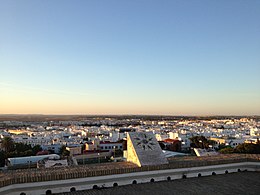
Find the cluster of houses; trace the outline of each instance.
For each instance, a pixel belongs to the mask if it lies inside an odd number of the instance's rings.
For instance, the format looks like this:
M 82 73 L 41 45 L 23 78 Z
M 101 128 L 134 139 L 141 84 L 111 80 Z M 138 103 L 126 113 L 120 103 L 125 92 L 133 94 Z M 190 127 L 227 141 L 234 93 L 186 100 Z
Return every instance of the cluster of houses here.
M 7 136 L 13 137 L 14 142 L 34 145 L 40 145 L 43 151 L 48 151 L 49 154 L 60 154 L 62 146 L 66 146 L 66 150 L 69 151 L 69 155 L 80 164 L 95 162 L 100 162 L 119 159 L 117 154 L 121 154 L 121 161 L 123 158 L 123 151 L 126 150 L 126 138 L 128 132 L 153 132 L 162 149 L 168 151 L 177 152 L 186 152 L 190 150 L 190 138 L 194 136 L 204 136 L 208 139 L 213 140 L 212 149 L 216 148 L 221 144 L 228 145 L 234 147 L 242 143 L 256 143 L 260 136 L 260 122 L 253 119 L 245 118 L 240 119 L 184 120 L 176 120 L 154 121 L 134 120 L 133 124 L 128 120 L 120 121 L 119 126 L 114 120 L 106 120 L 106 124 L 95 121 L 98 125 L 90 126 L 84 126 L 82 121 L 63 121 L 56 124 L 42 123 L 33 123 L 25 128 L 23 123 L 20 121 L 18 127 L 13 128 L 10 121 L 6 122 L 7 126 L 2 124 L 0 130 L 0 138 Z

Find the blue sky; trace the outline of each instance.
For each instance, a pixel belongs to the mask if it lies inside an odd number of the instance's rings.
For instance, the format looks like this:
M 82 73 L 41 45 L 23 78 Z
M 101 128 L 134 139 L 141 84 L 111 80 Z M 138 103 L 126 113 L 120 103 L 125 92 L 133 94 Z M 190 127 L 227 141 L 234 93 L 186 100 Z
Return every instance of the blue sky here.
M 160 114 L 183 115 L 243 115 L 260 115 L 260 1 L 221 0 L 217 1 L 147 0 L 87 1 L 8 1 L 0 0 L 0 113 L 33 113 L 56 114 Z

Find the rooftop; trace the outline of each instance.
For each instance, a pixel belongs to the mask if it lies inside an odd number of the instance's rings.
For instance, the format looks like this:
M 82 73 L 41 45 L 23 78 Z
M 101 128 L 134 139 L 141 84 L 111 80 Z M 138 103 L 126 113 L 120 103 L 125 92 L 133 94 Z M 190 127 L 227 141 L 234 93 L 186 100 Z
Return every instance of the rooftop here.
M 120 194 L 129 195 L 134 195 L 138 194 L 147 195 L 158 195 L 162 194 L 167 195 L 173 195 L 199 194 L 216 195 L 224 195 L 235 194 L 237 195 L 242 194 L 246 194 L 250 195 L 259 194 L 260 188 L 260 172 L 241 172 L 239 173 L 233 173 L 222 175 L 199 177 L 201 178 L 191 178 L 183 179 L 168 181 L 163 181 L 151 183 L 134 184 L 103 189 L 94 189 L 81 191 L 61 193 L 56 195 L 100 195 L 105 194 L 122 195 Z
M 65 167 L 59 168 L 37 169 L 11 170 L 6 171 L 8 172 L 0 172 L 0 187 L 6 186 L 12 184 L 23 183 L 36 182 L 57 180 L 70 179 L 89 177 L 96 176 L 108 175 L 147 171 L 169 169 L 194 167 L 214 165 L 218 165 L 222 164 L 243 162 L 252 161 L 250 162 L 260 161 L 260 155 L 254 154 L 231 154 L 227 155 L 221 155 L 206 157 L 198 157 L 192 156 L 178 157 L 168 158 L 170 164 L 138 167 L 137 165 L 127 162 L 115 162 L 109 163 L 91 164 L 79 166 Z

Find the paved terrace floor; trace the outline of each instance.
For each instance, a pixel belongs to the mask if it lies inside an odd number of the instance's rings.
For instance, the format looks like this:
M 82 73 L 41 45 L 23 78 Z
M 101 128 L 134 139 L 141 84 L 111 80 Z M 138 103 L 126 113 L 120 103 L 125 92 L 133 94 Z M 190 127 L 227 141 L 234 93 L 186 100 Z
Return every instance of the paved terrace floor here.
M 62 193 L 56 195 L 123 195 L 174 195 L 178 195 L 195 194 L 202 195 L 200 194 L 211 195 L 228 195 L 232 194 L 239 195 L 258 195 L 260 192 L 260 172 L 242 172 L 238 173 L 233 173 L 221 175 L 200 177 L 201 178 L 191 178 L 168 181 L 164 181 L 151 183 L 135 184 L 104 189 L 87 190 L 81 191 Z

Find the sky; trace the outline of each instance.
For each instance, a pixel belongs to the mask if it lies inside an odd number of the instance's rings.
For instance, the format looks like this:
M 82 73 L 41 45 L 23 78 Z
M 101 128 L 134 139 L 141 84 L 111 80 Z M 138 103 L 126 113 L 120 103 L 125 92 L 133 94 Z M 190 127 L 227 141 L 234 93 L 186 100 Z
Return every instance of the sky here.
M 0 0 L 0 114 L 129 114 L 184 115 L 260 115 L 260 0 L 192 0 L 188 1 L 178 0 L 99 0 L 95 1 L 89 0 L 79 1 L 53 0 Z

